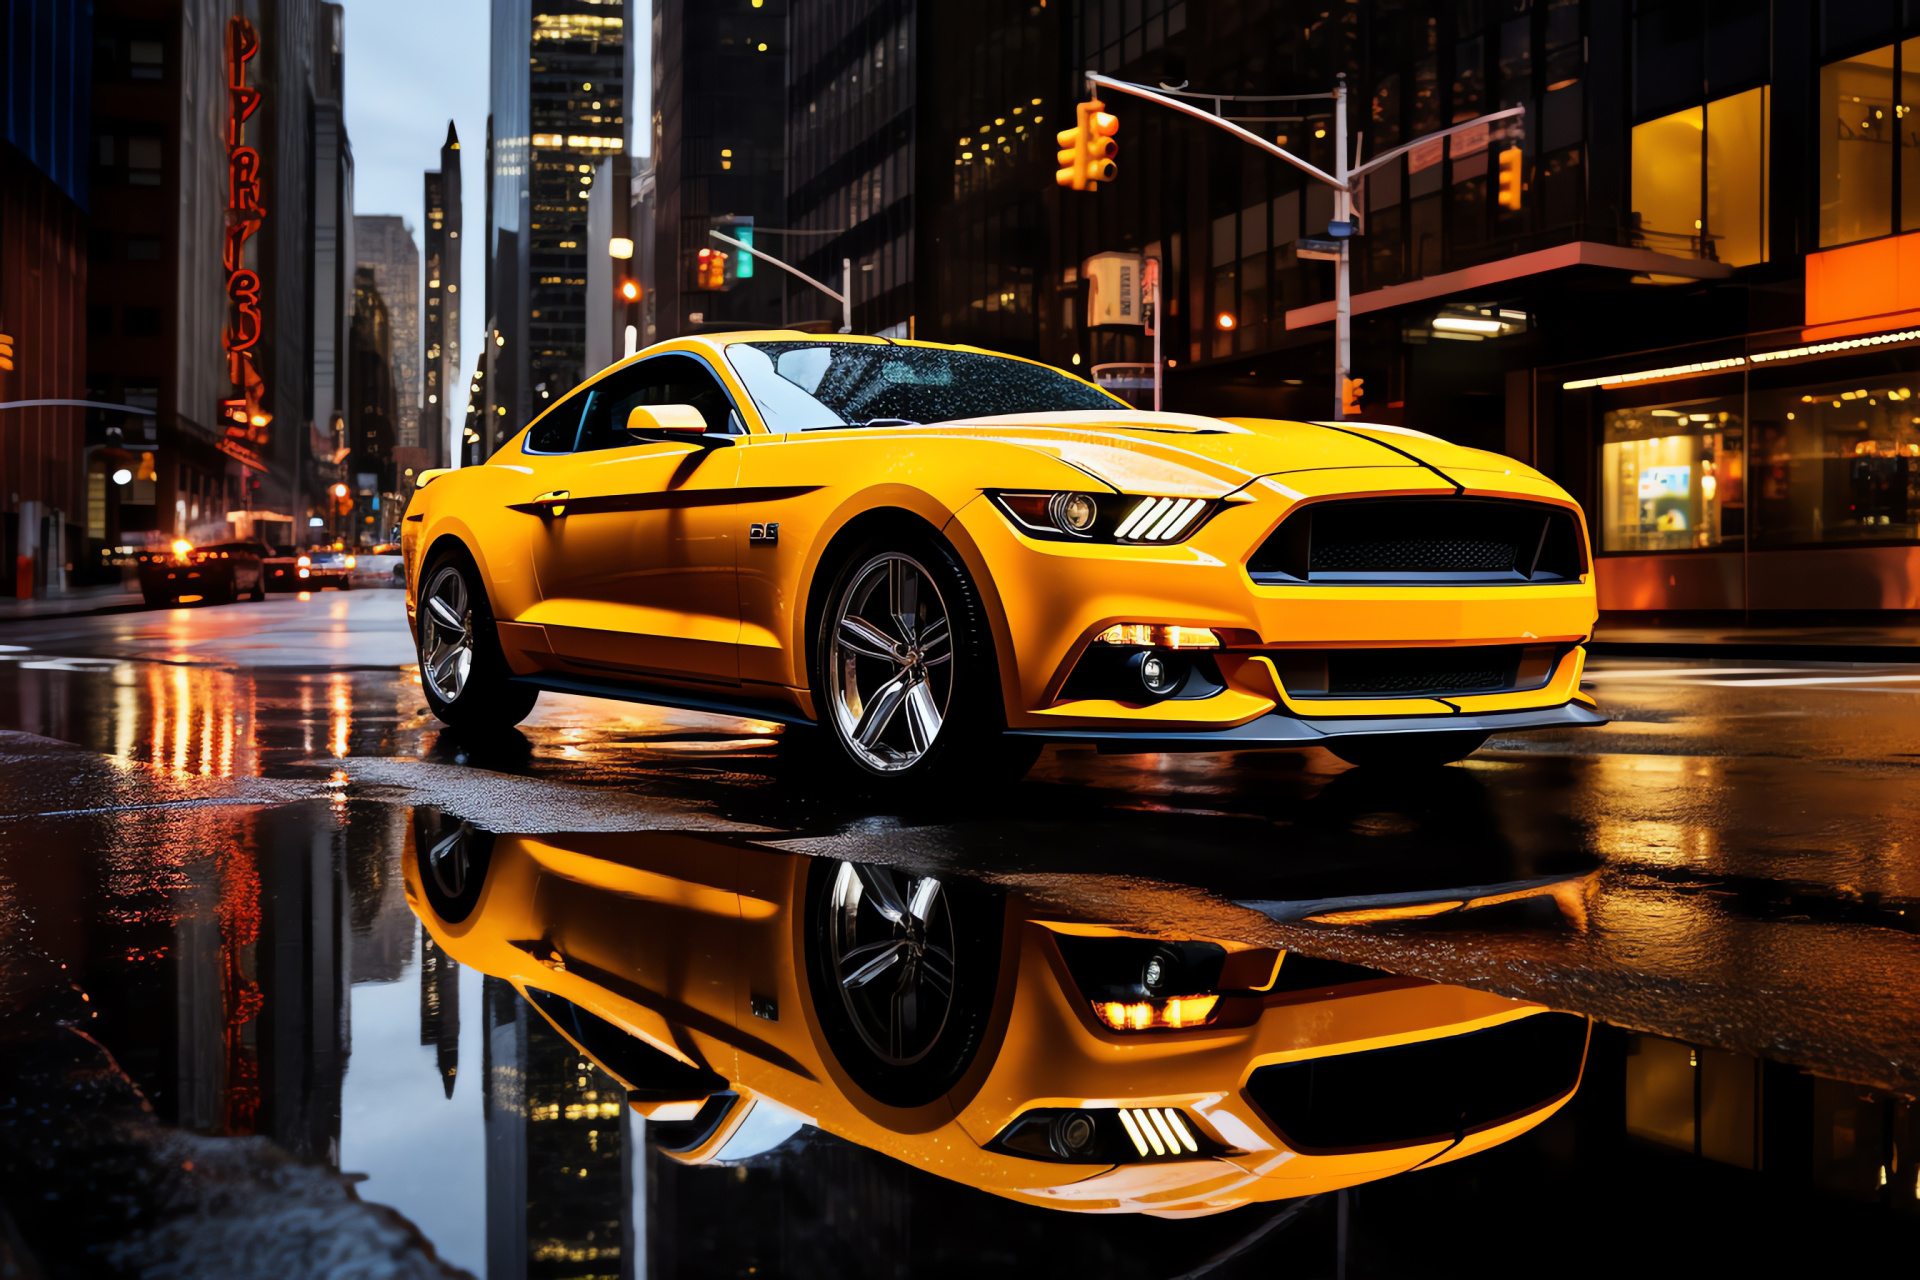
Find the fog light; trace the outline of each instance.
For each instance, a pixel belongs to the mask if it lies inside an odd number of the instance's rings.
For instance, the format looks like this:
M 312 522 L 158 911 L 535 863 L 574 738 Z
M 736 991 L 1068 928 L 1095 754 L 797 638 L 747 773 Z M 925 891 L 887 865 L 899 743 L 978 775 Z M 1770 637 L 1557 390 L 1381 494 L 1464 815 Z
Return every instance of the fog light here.
M 1188 666 L 1185 660 L 1153 651 L 1143 651 L 1132 656 L 1128 663 L 1146 694 L 1155 699 L 1167 697 L 1176 692 L 1188 674 Z
M 1049 1147 L 1063 1159 L 1081 1159 L 1090 1155 L 1096 1143 L 1097 1130 L 1092 1116 L 1082 1111 L 1066 1111 L 1056 1116 L 1049 1129 Z

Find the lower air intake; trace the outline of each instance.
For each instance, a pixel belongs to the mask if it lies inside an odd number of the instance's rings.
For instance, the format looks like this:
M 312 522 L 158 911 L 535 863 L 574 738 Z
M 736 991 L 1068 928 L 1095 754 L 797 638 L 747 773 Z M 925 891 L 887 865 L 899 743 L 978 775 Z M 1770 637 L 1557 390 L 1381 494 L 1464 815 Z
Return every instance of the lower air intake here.
M 1295 1150 L 1322 1152 L 1390 1147 L 1451 1139 L 1535 1109 L 1562 1097 L 1578 1083 L 1588 1040 L 1588 1019 L 1570 1013 L 1541 1013 L 1472 1033 L 1407 1045 L 1266 1066 L 1254 1071 L 1247 1086 L 1248 1098 Z

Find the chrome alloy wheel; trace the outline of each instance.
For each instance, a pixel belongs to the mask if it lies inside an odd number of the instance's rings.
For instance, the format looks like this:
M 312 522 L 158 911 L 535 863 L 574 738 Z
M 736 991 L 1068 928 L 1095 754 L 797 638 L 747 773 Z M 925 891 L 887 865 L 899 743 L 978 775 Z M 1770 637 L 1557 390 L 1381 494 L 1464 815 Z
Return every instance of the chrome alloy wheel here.
M 844 740 L 862 763 L 877 773 L 897 773 L 911 768 L 933 747 L 948 714 L 953 678 L 951 626 L 945 604 L 925 567 L 908 555 L 891 551 L 871 558 L 852 578 L 836 603 L 828 640 L 827 670 L 831 708 Z
M 954 1008 L 954 928 L 940 880 L 915 876 L 883 866 L 842 863 L 832 886 L 827 933 L 828 959 L 851 1022 L 869 1050 L 888 1066 L 909 1066 L 924 1057 L 938 1041 Z
M 422 600 L 420 627 L 421 675 L 435 693 L 445 704 L 457 701 L 465 687 L 472 668 L 474 653 L 474 618 L 465 577 L 456 564 L 443 565 L 434 576 Z

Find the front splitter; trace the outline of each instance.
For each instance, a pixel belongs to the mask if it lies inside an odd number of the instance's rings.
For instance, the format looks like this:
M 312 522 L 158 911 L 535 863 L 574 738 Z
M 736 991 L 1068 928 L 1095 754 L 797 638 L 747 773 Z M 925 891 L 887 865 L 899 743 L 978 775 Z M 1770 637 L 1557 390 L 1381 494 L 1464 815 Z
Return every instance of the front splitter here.
M 1559 706 L 1510 712 L 1403 717 L 1346 717 L 1335 719 L 1308 719 L 1272 712 L 1240 726 L 1219 730 L 1110 731 L 1063 728 L 1009 730 L 1010 736 L 1094 745 L 1103 753 L 1209 752 L 1309 745 L 1332 738 L 1357 735 L 1393 735 L 1442 732 L 1490 734 L 1565 727 L 1597 727 L 1608 723 L 1608 717 L 1579 703 L 1571 702 Z

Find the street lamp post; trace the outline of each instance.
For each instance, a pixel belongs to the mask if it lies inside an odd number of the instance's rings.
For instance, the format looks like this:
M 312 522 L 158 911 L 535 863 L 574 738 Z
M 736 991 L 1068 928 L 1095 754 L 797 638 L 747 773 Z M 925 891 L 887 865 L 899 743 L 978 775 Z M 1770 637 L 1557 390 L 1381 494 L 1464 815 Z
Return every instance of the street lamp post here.
M 839 332 L 852 333 L 851 302 L 851 259 L 843 258 L 843 292 L 836 292 L 824 284 L 794 267 L 739 240 L 724 234 L 717 230 L 709 230 L 711 237 L 734 246 L 799 278 L 841 304 L 843 322 Z
M 1219 128 L 1297 168 L 1309 176 L 1333 188 L 1335 216 L 1327 229 L 1340 245 L 1336 266 L 1334 358 L 1334 421 L 1344 418 L 1345 385 L 1351 365 L 1350 241 L 1353 230 L 1353 198 L 1366 175 L 1418 147 L 1499 120 L 1524 115 L 1524 105 L 1480 116 L 1425 135 L 1350 168 L 1346 122 L 1346 83 L 1342 73 L 1331 93 L 1253 96 L 1209 94 L 1180 89 L 1153 89 L 1086 71 L 1087 84 L 1156 103 Z M 1225 101 L 1281 102 L 1330 99 L 1334 102 L 1335 172 L 1331 175 L 1224 116 Z M 1212 101 L 1214 110 L 1207 110 L 1180 99 L 1194 98 Z M 1249 118 L 1252 123 L 1279 117 Z

